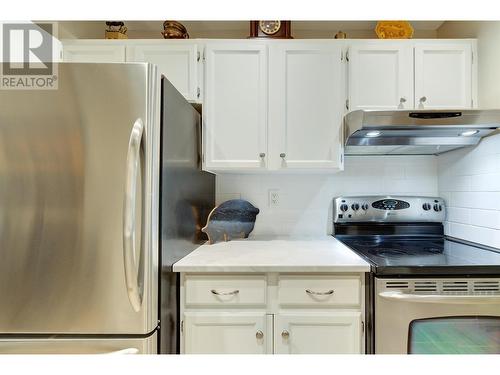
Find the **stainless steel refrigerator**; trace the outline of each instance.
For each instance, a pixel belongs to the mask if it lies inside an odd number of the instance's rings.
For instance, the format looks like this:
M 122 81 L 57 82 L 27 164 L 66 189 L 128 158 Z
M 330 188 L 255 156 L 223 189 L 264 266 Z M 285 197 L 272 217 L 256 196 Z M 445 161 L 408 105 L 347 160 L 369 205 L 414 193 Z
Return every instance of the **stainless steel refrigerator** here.
M 58 65 L 58 90 L 0 90 L 0 353 L 151 353 L 176 351 L 176 330 L 162 329 L 162 316 L 171 323 L 179 313 L 175 304 L 178 291 L 175 277 L 168 263 L 190 252 L 202 239 L 193 237 L 196 227 L 182 221 L 184 217 L 192 221 L 194 216 L 181 211 L 173 215 L 175 220 L 160 217 L 160 212 L 182 205 L 184 197 L 172 194 L 186 184 L 197 184 L 192 193 L 200 207 L 213 205 L 213 177 L 199 170 L 199 116 L 166 79 L 161 80 L 153 64 L 87 64 L 63 63 Z M 188 176 L 177 174 L 177 179 L 164 179 L 179 169 L 190 171 Z M 178 257 L 169 258 L 169 241 L 179 244 L 171 249 Z

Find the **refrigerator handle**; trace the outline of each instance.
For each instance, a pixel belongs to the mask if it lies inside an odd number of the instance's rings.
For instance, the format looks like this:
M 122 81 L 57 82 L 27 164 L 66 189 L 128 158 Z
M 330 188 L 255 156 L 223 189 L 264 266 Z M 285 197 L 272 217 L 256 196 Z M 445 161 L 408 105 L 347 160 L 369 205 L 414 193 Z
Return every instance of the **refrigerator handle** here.
M 138 277 L 138 263 L 139 257 L 136 250 L 136 213 L 137 177 L 140 164 L 140 154 L 144 125 L 141 119 L 137 119 L 134 124 L 130 136 L 126 164 L 126 180 L 124 201 L 123 208 L 123 249 L 125 276 L 126 287 L 129 300 L 135 312 L 137 312 L 141 309 L 142 301 L 142 292 Z M 141 247 L 143 242 L 141 238 Z

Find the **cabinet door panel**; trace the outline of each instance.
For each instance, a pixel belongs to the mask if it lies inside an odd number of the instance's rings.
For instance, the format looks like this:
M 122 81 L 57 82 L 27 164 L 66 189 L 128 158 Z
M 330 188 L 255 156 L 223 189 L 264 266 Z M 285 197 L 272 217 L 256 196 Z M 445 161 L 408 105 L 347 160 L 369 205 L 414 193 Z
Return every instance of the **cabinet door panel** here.
M 383 110 L 388 109 L 407 109 L 413 107 L 413 51 L 411 46 L 398 43 L 377 43 L 375 44 L 363 44 L 352 46 L 349 50 L 349 73 L 348 77 L 350 110 L 363 109 Z
M 226 169 L 234 169 L 238 170 L 265 168 L 265 163 L 267 151 L 267 46 L 255 42 L 239 43 L 206 44 L 206 53 L 205 74 L 206 78 L 204 106 L 205 168 L 209 170 Z
M 472 49 L 470 44 L 466 43 L 460 44 L 417 44 L 415 48 L 415 108 L 421 109 L 426 108 L 432 109 L 447 108 L 472 108 Z M 420 99 L 425 97 L 424 102 Z
M 334 312 L 328 313 L 280 314 L 275 317 L 275 350 L 277 354 L 361 354 L 361 312 Z
M 70 43 L 63 43 L 63 62 L 125 62 L 125 45 L 114 45 L 103 43 L 90 44 Z
M 342 147 L 340 138 L 343 110 L 341 70 L 341 48 L 330 43 L 284 43 L 277 46 L 277 52 L 271 55 L 271 73 L 270 86 L 271 97 L 270 106 L 273 128 L 273 139 L 276 139 L 271 150 L 277 168 L 285 169 L 294 168 L 341 168 L 340 152 Z
M 268 330 L 267 315 L 263 313 L 251 313 L 237 312 L 233 313 L 220 312 L 216 313 L 184 313 L 184 339 L 185 354 L 264 354 L 272 352 L 272 346 L 270 340 L 272 333 L 272 323 Z
M 132 46 L 127 46 L 127 61 L 136 62 L 149 62 L 157 65 L 159 70 L 187 100 L 198 101 L 198 90 L 197 69 L 198 49 L 197 45 L 193 43 L 182 41 L 182 43 L 174 42 L 162 42 L 160 43 L 139 44 Z

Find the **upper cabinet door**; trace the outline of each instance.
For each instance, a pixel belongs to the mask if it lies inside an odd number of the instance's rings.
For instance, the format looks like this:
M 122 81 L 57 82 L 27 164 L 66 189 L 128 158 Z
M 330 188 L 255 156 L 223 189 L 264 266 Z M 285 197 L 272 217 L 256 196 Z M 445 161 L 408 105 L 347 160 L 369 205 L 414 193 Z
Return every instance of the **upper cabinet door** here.
M 125 45 L 110 44 L 106 41 L 94 44 L 90 43 L 63 43 L 63 62 L 125 62 Z
M 185 41 L 174 41 L 172 42 L 163 41 L 157 42 L 143 43 L 127 46 L 127 61 L 134 62 L 149 62 L 157 65 L 159 70 L 187 100 L 196 101 L 200 99 L 200 90 L 198 85 L 197 72 L 197 67 L 199 56 L 197 44 Z
M 341 152 L 341 128 L 343 112 L 341 46 L 328 42 L 295 42 L 281 42 L 270 47 L 270 149 L 273 154 L 270 156 L 274 169 L 295 169 L 299 168 L 342 169 Z
M 267 149 L 267 110 L 268 94 L 267 71 L 268 54 L 266 45 L 258 42 L 252 41 L 244 42 L 232 42 L 208 43 L 206 47 L 205 76 L 205 95 L 203 108 L 204 134 L 204 165 L 206 170 L 258 170 L 266 167 Z
M 349 96 L 349 110 L 363 109 L 382 110 L 407 109 L 413 107 L 413 47 L 407 43 L 389 43 L 377 41 L 373 43 L 354 44 L 349 50 L 349 72 L 348 76 Z
M 472 108 L 472 48 L 470 43 L 428 44 L 421 44 L 417 43 L 415 46 L 415 108 L 419 109 L 462 108 Z

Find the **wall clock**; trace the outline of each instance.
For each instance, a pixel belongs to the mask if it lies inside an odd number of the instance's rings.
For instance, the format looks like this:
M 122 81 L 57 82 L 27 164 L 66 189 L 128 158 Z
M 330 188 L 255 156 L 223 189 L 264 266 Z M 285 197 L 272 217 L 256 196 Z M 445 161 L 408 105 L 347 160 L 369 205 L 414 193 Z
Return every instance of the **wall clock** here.
M 283 21 L 265 20 L 260 21 L 250 21 L 250 38 L 278 38 L 291 39 L 291 21 Z

